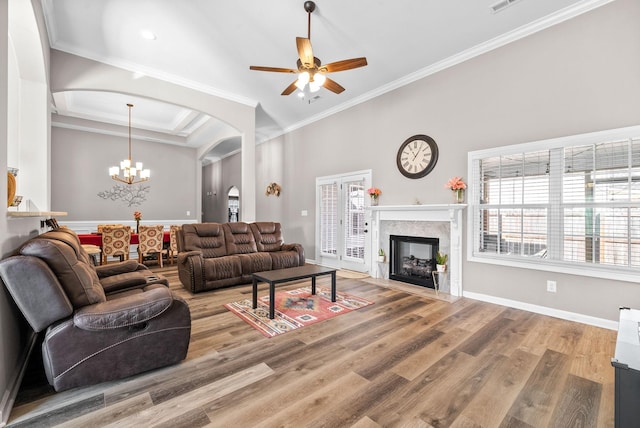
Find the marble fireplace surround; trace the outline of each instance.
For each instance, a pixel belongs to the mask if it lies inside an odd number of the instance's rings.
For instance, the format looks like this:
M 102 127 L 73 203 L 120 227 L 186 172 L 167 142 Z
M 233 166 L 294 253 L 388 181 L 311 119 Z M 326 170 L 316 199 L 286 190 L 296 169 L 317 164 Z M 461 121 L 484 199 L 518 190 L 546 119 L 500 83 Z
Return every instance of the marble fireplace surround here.
M 467 204 L 431 204 L 427 205 L 401 205 L 371 206 L 371 248 L 369 253 L 372 257 L 371 264 L 371 277 L 381 277 L 377 260 L 378 249 L 383 248 L 388 256 L 389 240 L 389 235 L 425 236 L 438 238 L 440 250 L 448 254 L 448 279 L 451 296 L 462 296 L 462 214 Z

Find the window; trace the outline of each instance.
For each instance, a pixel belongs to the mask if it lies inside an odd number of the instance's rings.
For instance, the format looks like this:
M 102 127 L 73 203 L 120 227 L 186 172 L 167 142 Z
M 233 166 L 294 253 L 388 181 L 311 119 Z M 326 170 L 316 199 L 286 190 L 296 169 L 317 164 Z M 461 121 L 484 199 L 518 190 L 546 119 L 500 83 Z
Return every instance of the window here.
M 627 276 L 616 278 L 638 281 L 637 274 L 640 270 L 640 126 L 468 153 L 471 182 L 469 222 L 470 226 L 469 258 L 473 260 L 591 275 L 598 271 L 597 276 L 612 278 L 616 275 Z

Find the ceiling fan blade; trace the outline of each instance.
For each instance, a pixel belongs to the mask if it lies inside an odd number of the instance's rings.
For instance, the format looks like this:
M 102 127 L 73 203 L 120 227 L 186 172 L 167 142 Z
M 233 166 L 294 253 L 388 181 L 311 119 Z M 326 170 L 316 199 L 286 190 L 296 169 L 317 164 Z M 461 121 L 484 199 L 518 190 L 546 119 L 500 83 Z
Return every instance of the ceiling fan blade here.
M 345 90 L 345 88 L 341 86 L 341 85 L 334 81 L 329 78 L 326 78 L 325 83 L 324 81 L 323 87 L 337 94 L 339 94 Z
M 261 71 L 273 72 L 292 73 L 298 73 L 298 70 L 290 69 L 286 68 L 272 67 L 254 66 L 250 66 L 250 70 Z
M 332 72 L 336 72 L 348 70 L 365 66 L 367 65 L 367 61 L 365 57 L 361 57 L 359 58 L 355 58 L 339 61 L 324 65 L 320 69 L 321 71 Z
M 296 87 L 297 80 L 296 80 L 290 84 L 281 94 L 281 95 L 286 96 L 284 95 L 289 95 L 292 93 L 296 90 L 297 86 Z
M 303 66 L 306 68 L 310 68 L 314 66 L 314 58 L 311 44 L 310 39 L 306 38 L 296 37 L 296 43 L 299 57 Z

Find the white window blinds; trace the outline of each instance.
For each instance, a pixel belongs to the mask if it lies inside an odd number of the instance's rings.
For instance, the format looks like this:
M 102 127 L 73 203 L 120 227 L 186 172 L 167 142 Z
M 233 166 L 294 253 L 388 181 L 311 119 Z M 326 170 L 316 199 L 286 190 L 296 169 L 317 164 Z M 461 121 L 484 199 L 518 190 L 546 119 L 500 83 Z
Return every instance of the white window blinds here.
M 640 269 L 640 129 L 636 127 L 626 129 L 526 144 L 498 149 L 469 153 L 472 182 L 470 200 L 473 247 L 471 253 L 473 257 L 516 260 L 539 264 L 587 265 L 629 269 Z

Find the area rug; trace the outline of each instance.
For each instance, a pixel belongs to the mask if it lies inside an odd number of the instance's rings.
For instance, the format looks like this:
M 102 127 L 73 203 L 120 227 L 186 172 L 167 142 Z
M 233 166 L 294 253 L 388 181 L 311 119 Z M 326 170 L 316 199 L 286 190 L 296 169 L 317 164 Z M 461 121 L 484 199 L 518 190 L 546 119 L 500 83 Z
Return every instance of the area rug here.
M 299 289 L 275 292 L 275 315 L 273 320 L 269 318 L 269 295 L 258 298 L 258 307 L 253 310 L 251 298 L 226 304 L 224 306 L 267 337 L 272 337 L 310 325 L 373 304 L 373 302 L 342 292 L 336 292 L 336 302 L 331 302 L 331 288 L 316 287 L 317 295 L 311 295 L 311 287 L 304 287 Z

